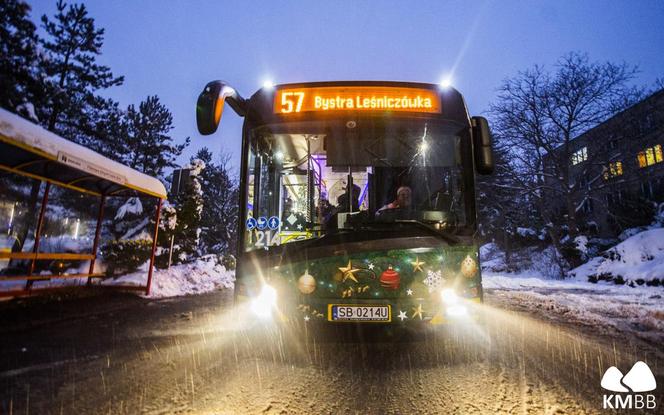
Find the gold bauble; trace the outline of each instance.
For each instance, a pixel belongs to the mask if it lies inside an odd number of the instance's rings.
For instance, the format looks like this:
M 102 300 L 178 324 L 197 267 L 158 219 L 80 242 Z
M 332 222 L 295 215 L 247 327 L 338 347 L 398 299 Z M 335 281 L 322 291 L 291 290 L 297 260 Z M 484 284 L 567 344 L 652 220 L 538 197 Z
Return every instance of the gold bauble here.
M 343 273 L 340 271 L 336 271 L 334 275 L 333 276 L 333 280 L 338 283 L 342 282 L 343 278 Z
M 314 277 L 308 273 L 308 269 L 298 280 L 298 288 L 302 294 L 310 294 L 315 291 L 316 287 L 316 281 Z
M 467 255 L 461 264 L 461 273 L 464 277 L 468 278 L 472 278 L 477 273 L 478 269 L 477 262 L 468 255 Z

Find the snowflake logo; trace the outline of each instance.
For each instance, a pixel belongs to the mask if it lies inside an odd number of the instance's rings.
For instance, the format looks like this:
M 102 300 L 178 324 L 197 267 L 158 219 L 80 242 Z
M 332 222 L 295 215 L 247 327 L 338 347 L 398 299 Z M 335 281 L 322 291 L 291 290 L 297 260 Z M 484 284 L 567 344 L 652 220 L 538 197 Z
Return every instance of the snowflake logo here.
M 423 282 L 428 288 L 429 292 L 432 292 L 439 288 L 443 282 L 442 271 L 436 271 L 436 272 L 429 270 L 427 272 L 427 276 Z

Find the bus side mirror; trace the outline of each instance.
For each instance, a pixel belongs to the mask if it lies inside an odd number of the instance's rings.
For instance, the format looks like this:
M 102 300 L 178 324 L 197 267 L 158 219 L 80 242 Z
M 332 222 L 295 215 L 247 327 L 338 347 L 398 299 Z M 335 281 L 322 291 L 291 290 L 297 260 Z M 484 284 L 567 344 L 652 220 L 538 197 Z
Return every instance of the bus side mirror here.
M 483 117 L 475 116 L 472 120 L 473 149 L 476 169 L 479 174 L 487 175 L 493 173 L 494 169 L 494 165 L 492 149 L 492 140 L 487 120 Z
M 210 135 L 216 131 L 220 121 L 226 99 L 238 115 L 244 116 L 246 112 L 246 101 L 230 86 L 222 82 L 217 80 L 208 83 L 199 96 L 196 108 L 196 119 L 199 132 L 203 135 Z

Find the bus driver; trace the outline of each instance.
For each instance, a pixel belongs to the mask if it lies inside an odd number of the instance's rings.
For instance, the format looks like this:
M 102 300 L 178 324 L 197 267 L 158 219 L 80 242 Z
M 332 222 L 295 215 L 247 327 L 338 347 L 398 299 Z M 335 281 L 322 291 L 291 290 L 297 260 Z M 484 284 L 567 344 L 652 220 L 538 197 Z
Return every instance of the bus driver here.
M 396 196 L 397 194 L 396 200 L 386 205 L 379 209 L 379 212 L 388 209 L 410 209 L 411 205 L 411 201 L 412 193 L 411 188 L 407 186 L 402 186 L 397 189 Z

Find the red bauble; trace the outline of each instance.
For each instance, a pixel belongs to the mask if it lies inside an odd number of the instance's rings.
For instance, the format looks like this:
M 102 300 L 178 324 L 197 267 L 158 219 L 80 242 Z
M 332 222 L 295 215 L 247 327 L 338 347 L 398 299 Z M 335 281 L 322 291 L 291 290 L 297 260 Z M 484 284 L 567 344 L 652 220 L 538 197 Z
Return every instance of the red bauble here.
M 380 279 L 381 286 L 386 289 L 394 290 L 398 290 L 400 286 L 400 277 L 399 273 L 393 270 L 392 266 L 389 266 L 388 270 L 386 270 L 381 274 Z

